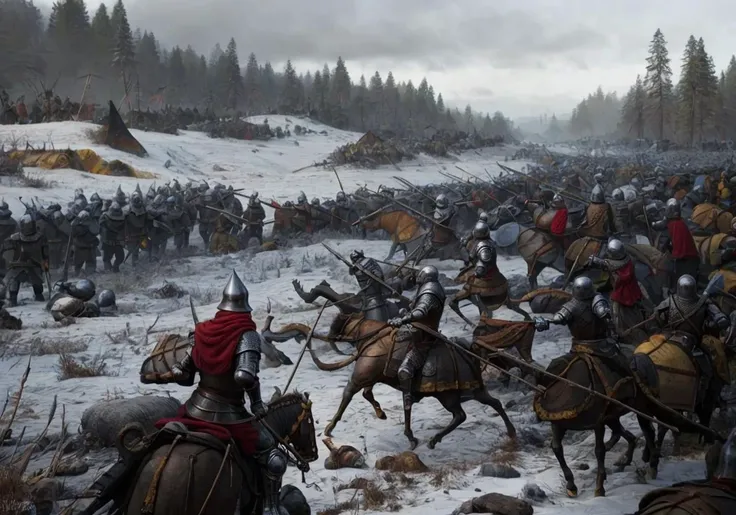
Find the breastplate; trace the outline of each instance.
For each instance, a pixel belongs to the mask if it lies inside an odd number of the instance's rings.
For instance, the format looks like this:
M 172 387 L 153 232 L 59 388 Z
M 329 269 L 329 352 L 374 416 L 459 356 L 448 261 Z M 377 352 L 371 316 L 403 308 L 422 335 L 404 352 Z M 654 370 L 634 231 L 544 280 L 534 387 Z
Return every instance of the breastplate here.
M 569 327 L 570 332 L 573 338 L 579 340 L 598 340 L 607 338 L 608 327 L 606 321 L 595 315 L 592 310 L 592 306 L 587 306 L 579 313 L 574 314 L 573 320 Z
M 244 406 L 244 390 L 235 383 L 232 370 L 224 374 L 218 375 L 200 374 L 200 381 L 197 388 L 185 404 L 188 415 L 193 418 L 223 425 L 241 423 L 249 419 L 251 415 Z

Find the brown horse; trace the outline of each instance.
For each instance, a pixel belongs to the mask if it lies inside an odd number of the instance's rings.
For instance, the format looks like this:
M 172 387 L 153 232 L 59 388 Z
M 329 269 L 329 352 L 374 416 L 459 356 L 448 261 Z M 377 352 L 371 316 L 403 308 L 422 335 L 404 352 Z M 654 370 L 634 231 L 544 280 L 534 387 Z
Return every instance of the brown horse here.
M 412 215 L 402 210 L 382 210 L 366 218 L 361 221 L 361 225 L 366 229 L 371 231 L 384 230 L 389 234 L 392 245 L 386 260 L 391 260 L 397 249 L 403 250 L 405 256 L 419 246 L 427 232 L 422 227 L 418 219 Z
M 159 432 L 136 474 L 133 485 L 125 495 L 124 508 L 120 513 L 127 515 L 177 515 L 190 514 L 215 515 L 235 513 L 238 500 L 241 514 L 260 513 L 261 507 L 259 476 L 256 464 L 249 458 L 242 458 L 232 445 L 199 433 L 192 433 L 173 427 L 171 423 Z M 289 443 L 306 462 L 314 462 L 318 457 L 313 418 L 308 393 L 292 393 L 282 396 L 271 403 L 264 420 L 277 436 Z M 131 451 L 125 442 L 121 441 L 121 454 Z
M 409 342 L 395 339 L 397 330 L 383 322 L 370 320 L 357 320 L 347 315 L 338 314 L 332 325 L 328 337 L 314 333 L 313 338 L 323 341 L 337 340 L 353 342 L 358 348 L 353 355 L 339 363 L 324 363 L 314 353 L 309 345 L 310 354 L 319 370 L 334 371 L 355 363 L 352 375 L 344 389 L 341 404 L 324 432 L 329 437 L 357 392 L 363 390 L 363 396 L 370 402 L 379 418 L 386 417 L 372 393 L 372 386 L 381 383 L 401 391 L 397 374 L 399 366 L 406 354 Z M 451 423 L 429 440 L 428 446 L 432 448 L 467 419 L 462 406 L 463 401 L 472 399 L 492 407 L 503 419 L 509 437 L 515 437 L 516 431 L 499 400 L 491 396 L 484 386 L 479 361 L 454 347 L 438 342 L 427 356 L 423 370 L 418 373 L 412 388 L 412 399 L 410 403 L 404 398 L 405 434 L 414 450 L 419 441 L 414 437 L 411 425 L 411 404 L 427 397 L 436 398 L 453 416 Z M 309 327 L 299 324 L 288 324 L 280 334 L 309 331 Z M 475 353 L 485 353 L 485 348 L 470 345 L 465 348 Z M 461 340 L 457 345 L 465 345 Z
M 517 241 L 517 248 L 519 253 L 527 264 L 528 268 L 527 274 L 530 285 L 533 290 L 538 288 L 537 276 L 547 267 L 551 267 L 562 273 L 565 271 L 564 264 L 564 250 L 562 244 L 546 232 L 536 228 L 529 228 L 520 232 Z
M 692 222 L 696 224 L 702 231 L 706 231 L 710 233 L 729 233 L 731 229 L 731 225 L 734 215 L 712 204 L 706 203 L 695 205 L 690 216 Z

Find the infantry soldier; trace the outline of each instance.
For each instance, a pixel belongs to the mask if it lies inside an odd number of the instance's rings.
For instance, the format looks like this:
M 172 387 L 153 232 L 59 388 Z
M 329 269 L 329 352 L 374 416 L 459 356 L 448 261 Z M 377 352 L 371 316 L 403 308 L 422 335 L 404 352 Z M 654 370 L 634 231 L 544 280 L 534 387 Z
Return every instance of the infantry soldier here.
M 126 204 L 127 206 L 127 198 L 125 194 L 122 190 L 120 185 L 119 185 L 114 196 L 113 201 L 118 203 L 118 204 L 121 208 L 125 207 Z
M 590 203 L 587 208 L 584 220 L 580 227 L 579 231 L 580 237 L 589 237 L 603 240 L 607 239 L 610 234 L 617 232 L 615 224 L 615 218 L 611 206 L 605 200 L 604 188 L 600 184 L 596 184 L 593 188 L 590 197 Z
M 668 238 L 664 238 L 659 246 L 661 250 L 671 252 L 673 269 L 670 275 L 670 290 L 674 290 L 678 279 L 685 274 L 697 277 L 700 261 L 700 257 L 691 233 L 681 216 L 681 205 L 677 199 L 671 198 L 666 203 L 665 212 L 666 218 L 652 223 L 652 228 L 659 231 L 667 231 Z
M 16 221 L 12 216 L 12 213 L 7 203 L 4 200 L 0 202 L 0 245 L 18 231 L 18 225 Z M 0 255 L 0 278 L 4 277 L 6 272 L 6 264 L 1 253 Z
M 350 255 L 351 260 L 356 266 L 351 267 L 350 274 L 355 276 L 360 287 L 362 302 L 361 310 L 364 314 L 364 318 L 370 320 L 376 320 L 386 322 L 389 317 L 388 309 L 384 293 L 385 287 L 367 274 L 364 270 L 366 270 L 379 279 L 384 280 L 383 272 L 379 264 L 372 258 L 365 258 L 364 253 L 360 250 L 354 250 Z
M 158 259 L 165 251 L 171 231 L 166 222 L 166 206 L 165 199 L 161 194 L 157 194 L 153 201 L 147 209 L 147 218 L 150 224 L 148 232 L 150 238 L 149 243 L 149 257 L 152 261 Z
M 49 271 L 49 251 L 45 236 L 37 229 L 36 222 L 29 214 L 22 216 L 19 222 L 19 231 L 3 242 L 2 247 L 2 253 L 8 268 L 5 278 L 5 283 L 8 289 L 9 301 L 9 306 L 16 306 L 21 282 L 27 282 L 32 285 L 36 301 L 44 301 L 43 290 L 43 275 Z
M 631 223 L 629 203 L 625 198 L 625 194 L 621 188 L 615 188 L 612 193 L 612 197 L 613 201 L 612 206 L 614 213 L 616 227 L 621 229 L 623 233 L 631 234 Z
M 292 224 L 297 230 L 309 233 L 315 232 L 312 223 L 312 215 L 306 194 L 302 191 L 298 196 L 296 204 L 293 206 L 294 212 L 292 219 Z
M 438 270 L 433 266 L 424 266 L 417 276 L 418 290 L 407 314 L 388 320 L 391 326 L 400 328 L 397 338 L 404 341 L 409 341 L 409 349 L 398 371 L 398 377 L 405 395 L 410 395 L 412 380 L 416 372 L 421 370 L 432 346 L 435 342 L 435 338 L 412 326 L 411 322 L 418 322 L 434 330 L 438 330 L 445 303 L 446 295 L 444 289 L 440 283 Z
M 74 263 L 76 276 L 81 274 L 83 266 L 87 275 L 96 273 L 96 268 L 97 248 L 99 244 L 98 236 L 99 232 L 99 226 L 96 220 L 92 219 L 87 210 L 82 210 L 76 218 L 71 223 L 74 251 Z
M 66 251 L 69 241 L 71 230 L 71 226 L 69 221 L 62 213 L 59 206 L 59 210 L 49 207 L 46 211 L 46 215 L 43 219 L 43 232 L 46 237 L 49 246 L 50 268 L 55 269 L 61 267 L 64 263 L 66 255 Z
M 180 255 L 185 246 L 186 240 L 185 236 L 191 229 L 191 223 L 188 215 L 181 205 L 181 197 L 171 196 L 167 200 L 167 205 L 166 222 L 173 232 L 173 239 L 176 250 Z
M 141 244 L 146 240 L 146 233 L 148 222 L 147 211 L 142 197 L 138 191 L 131 196 L 129 205 L 125 206 L 123 212 L 125 219 L 125 239 L 127 251 L 130 257 L 132 267 L 137 266 Z M 151 242 L 146 242 L 149 246 Z
M 93 218 L 98 219 L 102 215 L 103 209 L 103 201 L 97 193 L 93 193 L 89 199 L 89 203 L 86 209 L 90 214 Z
M 113 202 L 110 207 L 100 218 L 100 232 L 102 245 L 103 259 L 103 266 L 105 271 L 120 272 L 120 266 L 123 262 L 125 258 L 124 250 L 125 242 L 125 230 L 126 220 L 123 211 L 117 202 Z M 115 262 L 111 263 L 114 256 Z
M 193 385 L 195 371 L 200 373 L 199 385 L 185 404 L 186 416 L 224 426 L 228 430 L 239 444 L 239 435 L 251 429 L 252 416 L 244 406 L 244 392 L 249 396 L 251 410 L 256 417 L 266 414 L 266 407 L 262 401 L 259 377 L 259 366 L 261 355 L 261 338 L 251 317 L 251 308 L 248 302 L 248 291 L 234 270 L 224 290 L 215 318 L 195 326 L 194 343 L 189 352 L 172 370 L 181 385 Z M 284 512 L 280 505 L 279 494 L 283 475 L 287 466 L 287 458 L 268 429 L 256 421 L 258 428 L 257 458 L 263 472 L 264 497 L 263 504 L 263 515 L 280 515 Z
M 352 228 L 351 224 L 359 219 L 359 215 L 352 204 L 350 200 L 344 192 L 340 191 L 336 196 L 335 205 L 332 209 L 332 229 L 337 230 L 345 230 L 350 231 Z
M 215 230 L 215 223 L 218 217 L 218 213 L 207 207 L 219 207 L 218 199 L 220 195 L 213 189 L 202 190 L 206 184 L 205 182 L 200 188 L 200 195 L 197 204 L 199 220 L 199 233 L 205 245 L 205 248 L 209 248 L 210 239 Z
M 243 229 L 246 233 L 248 241 L 251 238 L 257 238 L 259 244 L 263 244 L 263 222 L 266 216 L 265 211 L 258 197 L 258 192 L 254 192 L 249 198 L 247 208 L 242 216 L 250 223 Z

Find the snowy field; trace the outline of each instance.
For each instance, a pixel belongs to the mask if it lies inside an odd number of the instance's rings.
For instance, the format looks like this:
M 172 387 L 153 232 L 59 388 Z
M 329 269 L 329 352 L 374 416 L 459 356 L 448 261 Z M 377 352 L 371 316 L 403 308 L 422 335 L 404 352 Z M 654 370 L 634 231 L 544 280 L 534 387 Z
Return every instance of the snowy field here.
M 217 258 L 200 255 L 168 261 L 137 272 L 96 276 L 97 287 L 115 289 L 121 313 L 117 318 L 82 319 L 66 328 L 54 323 L 41 304 L 33 303 L 30 288 L 21 289 L 21 305 L 8 311 L 24 320 L 22 332 L 0 336 L 0 395 L 16 392 L 30 351 L 31 371 L 15 427 L 16 433 L 24 426 L 29 437 L 42 430 L 54 395 L 65 408 L 71 431 L 75 432 L 83 410 L 97 401 L 148 394 L 168 394 L 184 401 L 192 389 L 175 386 L 149 386 L 138 383 L 139 366 L 162 332 L 189 332 L 192 324 L 188 296 L 177 299 L 156 299 L 151 292 L 168 280 L 191 294 L 200 319 L 212 317 L 230 271 L 235 268 L 247 284 L 256 322 L 262 325 L 270 298 L 275 329 L 289 322 L 313 323 L 318 309 L 305 305 L 292 289 L 292 279 L 298 279 L 307 291 L 325 278 L 337 292 L 358 290 L 346 267 L 319 245 L 249 255 L 245 252 Z M 416 451 L 433 472 L 421 474 L 400 492 L 401 514 L 450 513 L 464 501 L 491 491 L 519 497 L 526 483 L 536 483 L 548 496 L 534 507 L 537 514 L 608 515 L 634 512 L 641 496 L 651 488 L 704 476 L 704 466 L 698 456 L 685 459 L 665 455 L 658 480 L 646 482 L 636 470 L 641 465 L 639 442 L 633 466 L 617 473 L 613 464 L 625 447 L 622 441 L 608 456 L 607 498 L 594 498 L 595 464 L 593 433 L 569 433 L 565 441 L 567 460 L 575 474 L 580 494 L 579 499 L 567 499 L 558 464 L 549 447 L 549 426 L 537 423 L 531 407 L 531 393 L 516 386 L 504 387 L 492 381 L 490 392 L 504 402 L 519 434 L 519 451 L 512 464 L 522 475 L 514 480 L 480 477 L 480 465 L 494 462 L 506 440 L 502 422 L 492 410 L 472 402 L 465 405 L 468 419 L 431 451 L 425 442 L 452 419 L 435 400 L 427 399 L 414 407 L 413 427 L 420 444 Z M 51 147 L 92 148 L 105 159 L 118 159 L 157 176 L 156 183 L 205 179 L 260 193 L 262 199 L 294 200 L 301 190 L 311 197 L 333 198 L 340 188 L 332 171 L 319 168 L 291 172 L 324 159 L 336 147 L 358 139 L 360 134 L 341 131 L 296 118 L 268 117 L 272 128 L 296 123 L 328 135 L 312 134 L 266 142 L 211 139 L 201 133 L 183 132 L 178 136 L 132 131 L 151 155 L 142 159 L 89 143 L 86 133 L 92 125 L 71 122 L 20 126 L 0 126 L 0 141 Z M 336 491 L 356 476 L 372 478 L 382 485 L 385 477 L 372 467 L 377 458 L 407 450 L 400 393 L 380 385 L 374 391 L 389 420 L 377 420 L 367 402 L 358 394 L 333 433 L 335 444 L 349 444 L 364 452 L 369 466 L 366 470 L 324 470 L 323 460 L 329 452 L 320 444 L 322 457 L 312 465 L 305 489 L 297 470 L 290 468 L 284 481 L 301 487 L 316 514 L 352 497 L 354 490 Z M 374 190 L 381 184 L 397 186 L 394 175 L 418 184 L 446 181 L 438 171 L 462 175 L 456 164 L 476 175 L 498 172 L 495 162 L 514 149 L 487 149 L 440 161 L 427 156 L 380 170 L 338 169 L 344 186 L 348 192 L 365 183 Z M 119 184 L 129 194 L 138 182 L 145 193 L 151 181 L 99 176 L 68 170 L 50 172 L 30 169 L 56 182 L 50 190 L 0 186 L 0 192 L 17 217 L 23 211 L 18 196 L 68 204 L 75 188 L 83 188 L 86 195 L 112 196 Z M 306 355 L 291 386 L 310 393 L 319 436 L 334 413 L 352 367 L 334 372 L 320 372 Z M 77 358 L 104 356 L 110 376 L 58 381 L 58 352 L 59 348 L 78 350 Z M 536 335 L 534 358 L 543 365 L 568 350 L 570 334 L 558 328 Z M 366 254 L 383 259 L 389 251 L 388 240 L 328 240 L 345 257 L 352 249 L 362 248 Z M 293 368 L 289 365 L 262 371 L 263 396 L 268 400 L 275 387 L 283 388 Z M 91 470 L 82 478 L 65 478 L 70 485 L 85 486 L 109 463 L 110 452 L 88 454 Z M 447 308 L 441 331 L 450 336 L 468 335 L 472 330 Z M 500 257 L 498 266 L 506 275 L 526 273 L 522 259 Z M 454 277 L 462 262 L 435 262 L 442 273 Z M 301 347 L 292 340 L 279 347 L 295 361 Z M 318 353 L 325 362 L 343 359 L 318 343 Z M 332 317 L 327 309 L 317 329 L 325 333 Z M 630 415 L 624 424 L 638 435 L 641 433 Z M 502 309 L 495 316 L 515 320 L 519 316 Z M 144 347 L 145 331 L 161 315 Z M 58 413 L 50 432 L 61 430 Z M 555 276 L 547 271 L 541 277 L 543 284 Z M 468 307 L 464 312 L 474 321 L 478 315 Z M 195 228 L 192 242 L 203 246 Z M 509 163 L 518 170 L 526 163 Z

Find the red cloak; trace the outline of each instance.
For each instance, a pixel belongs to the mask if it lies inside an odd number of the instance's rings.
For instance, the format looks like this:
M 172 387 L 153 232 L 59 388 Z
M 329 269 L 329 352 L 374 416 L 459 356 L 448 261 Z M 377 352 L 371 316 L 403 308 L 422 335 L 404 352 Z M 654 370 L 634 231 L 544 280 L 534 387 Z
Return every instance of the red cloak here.
M 256 326 L 249 313 L 241 313 L 225 311 L 218 311 L 214 319 L 200 323 L 195 326 L 195 342 L 192 353 L 192 358 L 197 369 L 207 374 L 215 375 L 227 373 L 233 365 L 235 349 L 242 334 L 247 331 L 256 330 Z
M 551 222 L 550 231 L 553 235 L 558 236 L 563 236 L 565 232 L 567 226 L 568 212 L 567 208 L 562 208 L 557 210 Z
M 634 262 L 630 260 L 624 266 L 618 269 L 613 272 L 614 278 L 614 290 L 611 295 L 612 300 L 624 306 L 630 307 L 634 305 L 637 301 L 641 300 L 643 296 L 641 291 L 635 273 Z
M 686 224 L 682 219 L 678 218 L 669 221 L 667 225 L 668 233 L 671 241 L 672 251 L 672 257 L 675 259 L 700 258 L 691 233 Z

